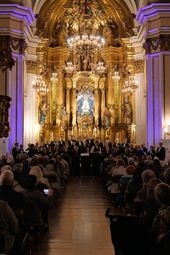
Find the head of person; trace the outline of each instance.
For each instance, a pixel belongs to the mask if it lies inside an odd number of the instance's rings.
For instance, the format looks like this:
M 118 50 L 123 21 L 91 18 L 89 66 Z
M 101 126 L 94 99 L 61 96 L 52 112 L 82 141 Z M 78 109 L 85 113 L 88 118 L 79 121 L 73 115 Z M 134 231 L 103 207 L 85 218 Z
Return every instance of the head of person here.
M 170 186 L 168 184 L 164 183 L 161 183 L 157 185 L 154 190 L 154 194 L 155 198 L 159 205 L 163 205 L 170 206 Z
M 117 164 L 117 166 L 124 166 L 125 164 L 124 160 L 122 159 L 118 159 Z
M 147 184 L 147 189 L 146 194 L 147 192 L 147 198 L 150 200 L 155 200 L 155 196 L 154 193 L 155 187 L 159 184 L 163 182 L 158 178 L 153 178 L 149 180 Z
M 19 145 L 19 144 L 17 141 L 14 145 L 17 149 Z
M 155 173 L 151 170 L 150 169 L 146 169 L 148 170 L 144 170 L 142 173 L 142 176 L 143 184 L 147 184 L 150 180 L 151 179 L 156 177 Z
M 37 180 L 36 176 L 34 175 L 30 175 L 32 174 L 28 175 L 23 179 L 22 183 L 22 187 L 27 190 L 34 190 L 36 186 Z
M 0 171 L 1 173 L 1 174 L 6 170 L 8 170 L 12 172 L 12 168 L 11 165 L 6 165 L 2 166 Z
M 160 232 L 161 232 L 160 234 L 164 233 L 165 234 L 166 232 L 167 234 L 170 229 L 170 207 L 168 207 L 162 211 L 160 215 Z
M 170 167 L 168 167 L 164 172 L 164 174 L 165 182 L 169 184 L 170 186 Z
M 128 165 L 126 168 L 126 173 L 129 175 L 133 175 L 135 171 L 136 167 L 133 165 Z
M 29 175 L 33 175 L 36 176 L 37 180 L 38 183 L 41 179 L 42 177 L 43 179 L 43 174 L 41 168 L 38 166 L 33 166 L 30 171 L 29 174 Z
M 161 141 L 159 144 L 159 147 L 162 147 L 163 145 L 163 143 Z
M 0 178 L 0 184 L 3 186 L 11 186 L 13 185 L 14 177 L 13 172 L 10 170 L 5 170 L 1 173 Z

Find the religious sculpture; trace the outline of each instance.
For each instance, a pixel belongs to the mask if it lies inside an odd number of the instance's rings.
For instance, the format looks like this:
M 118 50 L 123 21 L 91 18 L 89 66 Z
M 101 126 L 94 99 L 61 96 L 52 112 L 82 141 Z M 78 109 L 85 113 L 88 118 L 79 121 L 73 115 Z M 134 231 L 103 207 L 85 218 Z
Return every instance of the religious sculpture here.
M 103 114 L 103 125 L 105 129 L 106 127 L 106 129 L 110 127 L 111 125 L 111 113 L 109 109 L 107 108 L 105 108 L 105 110 Z
M 81 109 L 82 110 L 82 114 L 89 113 L 89 108 L 90 110 L 89 105 L 89 103 L 87 97 L 88 96 L 84 97 L 84 99 Z
M 125 123 L 129 125 L 130 124 L 132 123 L 132 105 L 130 104 L 128 96 L 126 96 L 124 100 L 123 110 L 124 118 Z
M 63 106 L 61 106 L 60 117 L 61 121 L 61 125 L 63 129 L 66 129 L 68 125 L 68 115 L 65 107 Z
M 48 114 L 49 106 L 47 104 L 46 100 L 44 99 L 43 98 L 39 106 L 39 123 L 43 125 L 44 123 L 45 125 L 46 118 L 47 112 Z

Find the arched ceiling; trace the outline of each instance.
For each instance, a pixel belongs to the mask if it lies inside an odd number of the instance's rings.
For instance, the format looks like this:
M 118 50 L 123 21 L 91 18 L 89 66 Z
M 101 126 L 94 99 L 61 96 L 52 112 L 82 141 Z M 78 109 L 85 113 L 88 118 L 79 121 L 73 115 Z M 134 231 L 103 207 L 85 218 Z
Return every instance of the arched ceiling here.
M 133 22 L 134 16 L 129 9 L 124 0 L 85 0 L 49 0 L 45 1 L 40 11 L 37 15 L 37 35 L 44 38 L 48 38 L 51 42 L 55 36 L 64 31 L 68 34 L 72 32 L 74 33 L 79 29 L 85 29 L 90 32 L 93 30 L 104 33 L 102 31 L 107 27 L 111 32 L 115 38 L 129 37 L 133 35 L 133 30 L 134 24 Z

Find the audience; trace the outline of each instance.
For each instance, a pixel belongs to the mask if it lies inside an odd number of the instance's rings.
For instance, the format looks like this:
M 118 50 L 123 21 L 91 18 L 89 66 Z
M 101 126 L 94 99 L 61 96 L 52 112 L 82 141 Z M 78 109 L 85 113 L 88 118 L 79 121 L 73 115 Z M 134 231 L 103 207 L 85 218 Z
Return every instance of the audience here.
M 49 227 L 48 218 L 48 212 L 50 205 L 56 201 L 56 197 L 62 192 L 65 185 L 70 174 L 79 176 L 81 168 L 81 154 L 86 153 L 89 157 L 87 163 L 91 173 L 95 176 L 101 174 L 108 193 L 112 192 L 114 187 L 116 196 L 114 196 L 116 206 L 120 208 L 120 212 L 131 214 L 142 218 L 148 230 L 148 237 L 151 242 L 151 246 L 149 251 L 149 255 L 168 255 L 169 249 L 170 227 L 170 170 L 169 166 L 164 166 L 160 161 L 164 160 L 166 151 L 161 143 L 157 150 L 152 145 L 148 151 L 144 145 L 118 144 L 113 144 L 109 142 L 103 143 L 98 141 L 88 140 L 83 142 L 74 140 L 70 141 L 52 142 L 47 145 L 29 144 L 27 149 L 24 151 L 23 146 L 16 143 L 12 150 L 12 154 L 7 157 L 2 156 L 0 162 L 0 209 L 0 221 L 4 222 L 2 225 L 5 230 L 11 230 L 10 234 L 14 237 L 19 229 L 28 229 L 32 227 L 38 231 L 42 232 L 47 231 Z M 18 211 L 22 211 L 22 220 L 18 215 Z
M 0 254 L 9 254 L 13 246 L 15 240 L 15 236 L 19 230 L 18 222 L 16 217 L 13 211 L 9 205 L 8 204 L 8 203 L 1 200 L 0 201 Z

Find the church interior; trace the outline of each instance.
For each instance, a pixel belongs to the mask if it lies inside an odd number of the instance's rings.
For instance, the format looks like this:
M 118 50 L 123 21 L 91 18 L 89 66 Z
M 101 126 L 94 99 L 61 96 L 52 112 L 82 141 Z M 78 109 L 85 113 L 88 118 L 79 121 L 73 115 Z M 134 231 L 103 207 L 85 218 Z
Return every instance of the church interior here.
M 169 1 L 128 1 L 124 0 L 120 1 L 103 0 L 99 1 L 52 1 L 30 1 L 12 0 L 10 1 L 1 1 L 0 8 L 0 41 L 1 49 L 0 70 L 1 84 L 0 91 L 2 108 L 0 113 L 1 121 L 1 138 L 7 138 L 4 142 L 9 149 L 17 142 L 25 145 L 37 142 L 42 144 L 57 140 L 80 140 L 93 139 L 103 141 L 107 139 L 114 143 L 130 142 L 135 144 L 158 145 L 162 139 L 168 139 L 170 131 L 169 81 L 170 77 L 168 72 L 169 54 Z
M 98 255 L 169 255 L 170 247 L 170 73 L 170 0 L 0 0 L 0 7 L 0 254 L 13 255 L 39 254 L 44 255 L 83 255 L 87 254 Z M 8 246 L 4 239 L 9 233 L 11 241 Z M 158 225 L 154 226 L 154 220 L 159 218 Z

